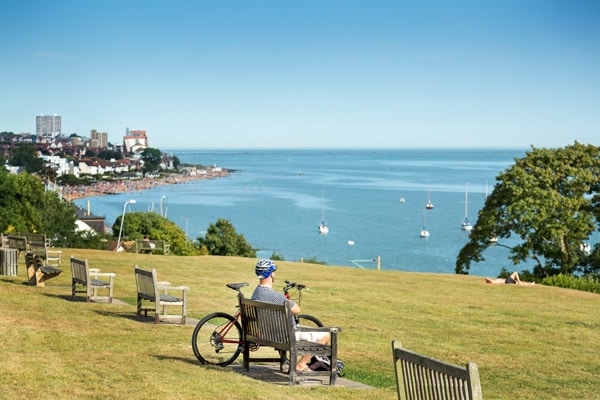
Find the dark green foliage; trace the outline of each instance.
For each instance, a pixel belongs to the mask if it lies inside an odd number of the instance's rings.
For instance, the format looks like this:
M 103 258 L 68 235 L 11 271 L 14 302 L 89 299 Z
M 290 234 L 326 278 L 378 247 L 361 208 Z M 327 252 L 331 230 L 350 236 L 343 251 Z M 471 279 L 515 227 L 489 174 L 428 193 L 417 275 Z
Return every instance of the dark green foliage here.
M 27 174 L 12 175 L 2 169 L 0 175 L 0 231 L 6 233 L 42 233 L 52 240 L 52 245 L 65 247 L 70 245 L 75 237 L 75 215 L 74 206 L 65 202 L 54 192 L 45 192 L 41 178 Z
M 237 233 L 234 227 L 228 220 L 222 219 L 218 219 L 216 223 L 210 225 L 204 238 L 198 236 L 198 241 L 201 247 L 205 247 L 210 255 L 231 256 L 256 257 L 256 250 L 249 245 L 243 235 Z
M 142 153 L 142 159 L 144 163 L 143 168 L 144 173 L 154 172 L 159 170 L 162 159 L 162 153 L 159 149 L 153 148 L 147 147 L 149 148 L 144 149 Z
M 496 177 L 497 184 L 480 211 L 468 243 L 461 249 L 456 262 L 456 273 L 467 274 L 471 263 L 484 260 L 484 252 L 490 244 L 490 239 L 496 237 L 499 245 L 510 249 L 510 258 L 514 265 L 529 260 L 534 260 L 533 274 L 540 279 L 560 273 L 571 274 L 595 267 L 581 247 L 598 227 L 600 219 L 600 149 L 591 145 L 576 144 L 558 149 L 538 149 L 533 147 L 524 158 L 515 160 L 515 164 Z M 518 237 L 518 244 L 508 246 L 505 239 Z
M 271 256 L 270 259 L 274 261 L 285 261 L 284 257 L 279 252 L 275 251 L 274 251 Z
M 112 159 L 119 160 L 123 159 L 123 155 L 121 151 L 119 150 L 101 150 L 96 156 L 104 160 L 110 160 Z
M 173 166 L 173 168 L 177 169 L 181 166 L 181 162 L 179 158 L 177 156 L 173 156 L 172 162 Z
M 570 275 L 559 274 L 553 276 L 547 277 L 543 279 L 542 283 L 546 285 L 578 290 L 587 291 L 595 293 L 600 293 L 600 281 L 596 275 L 596 277 L 590 276 L 578 277 Z
M 29 143 L 23 143 L 16 146 L 10 150 L 9 164 L 13 166 L 18 166 L 25 167 L 28 173 L 32 173 L 41 172 L 43 165 L 43 160 L 37 157 L 37 151 L 33 145 Z
M 306 263 L 323 265 L 327 265 L 327 262 L 325 261 L 321 261 L 314 257 L 313 258 L 303 259 L 300 261 Z
M 166 240 L 170 245 L 171 253 L 174 255 L 186 256 L 193 255 L 199 255 L 200 251 L 195 247 L 193 242 L 187 239 L 184 231 L 177 225 L 171 221 L 153 212 L 133 212 L 125 214 L 125 218 L 123 224 L 122 240 L 140 240 L 147 236 L 152 240 Z M 118 216 L 113 225 L 113 235 L 118 238 L 122 216 Z

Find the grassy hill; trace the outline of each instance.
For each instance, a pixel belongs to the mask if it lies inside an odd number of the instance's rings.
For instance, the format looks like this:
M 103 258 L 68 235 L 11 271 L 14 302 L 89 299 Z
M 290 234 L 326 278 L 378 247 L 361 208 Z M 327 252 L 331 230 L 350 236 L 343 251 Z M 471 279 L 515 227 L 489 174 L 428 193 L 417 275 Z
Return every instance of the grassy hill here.
M 306 284 L 312 289 L 304 295 L 302 311 L 319 316 L 325 324 L 342 326 L 339 345 L 340 358 L 347 364 L 347 378 L 374 386 L 373 390 L 352 390 L 341 388 L 311 388 L 274 386 L 242 376 L 228 368 L 200 367 L 191 350 L 192 326 L 155 325 L 134 320 L 136 291 L 133 267 L 157 268 L 159 279 L 190 287 L 188 311 L 190 316 L 198 319 L 212 311 L 235 311 L 236 293 L 225 287 L 225 283 L 246 281 L 252 284 L 244 291 L 248 296 L 255 286 L 254 259 L 215 257 L 183 257 L 126 254 L 66 248 L 63 252 L 63 274 L 43 287 L 27 286 L 22 258 L 18 277 L 0 276 L 0 336 L 4 345 L 0 362 L 0 383 L 4 398 L 157 399 L 215 398 L 220 399 L 281 398 L 294 399 L 396 399 L 390 340 L 399 338 L 405 347 L 451 363 L 462 364 L 472 360 L 479 365 L 484 399 L 600 399 L 600 295 L 545 286 L 486 285 L 482 277 L 367 270 L 280 261 L 275 288 L 281 288 L 285 278 Z M 128 305 L 88 303 L 70 300 L 70 279 L 69 254 L 89 259 L 91 267 L 116 273 L 115 296 Z

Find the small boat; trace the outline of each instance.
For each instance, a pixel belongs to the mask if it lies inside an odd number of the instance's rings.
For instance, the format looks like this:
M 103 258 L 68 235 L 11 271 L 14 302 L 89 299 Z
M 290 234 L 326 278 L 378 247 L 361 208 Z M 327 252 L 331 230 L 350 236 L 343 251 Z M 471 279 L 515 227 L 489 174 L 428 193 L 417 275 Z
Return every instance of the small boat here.
M 347 243 L 348 245 L 352 246 L 356 243 L 352 240 L 348 240 Z
M 426 207 L 426 209 L 430 210 L 434 208 L 434 207 L 431 201 L 430 194 L 430 186 L 428 183 L 428 199 Z
M 461 229 L 468 231 L 472 231 L 472 226 L 468 219 L 468 183 L 466 184 L 465 197 L 465 216 L 464 220 L 461 225 Z
M 327 234 L 329 233 L 329 229 L 325 223 L 324 214 L 324 190 L 323 192 L 323 196 L 322 215 L 322 219 L 321 223 L 318 228 L 319 233 L 322 234 Z
M 404 202 L 406 201 L 404 197 L 401 197 L 399 201 L 402 203 L 406 203 Z
M 426 228 L 425 225 L 425 214 L 423 211 L 423 225 L 422 229 L 420 233 L 420 237 L 425 238 L 430 236 L 430 234 Z

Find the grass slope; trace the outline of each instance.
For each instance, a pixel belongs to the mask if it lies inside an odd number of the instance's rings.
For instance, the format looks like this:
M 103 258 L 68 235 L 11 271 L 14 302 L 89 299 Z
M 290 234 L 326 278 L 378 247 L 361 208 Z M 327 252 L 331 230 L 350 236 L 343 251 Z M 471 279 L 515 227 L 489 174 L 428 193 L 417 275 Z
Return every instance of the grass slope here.
M 347 365 L 347 378 L 377 387 L 372 390 L 333 388 L 282 387 L 256 381 L 226 369 L 200 366 L 194 356 L 190 344 L 193 326 L 173 326 L 142 323 L 133 319 L 136 293 L 133 266 L 157 269 L 159 279 L 190 287 L 188 311 L 191 317 L 199 319 L 210 311 L 235 311 L 235 294 L 224 283 L 248 281 L 252 285 L 244 290 L 248 296 L 256 283 L 253 259 L 214 257 L 187 257 L 123 254 L 91 250 L 65 249 L 62 275 L 42 287 L 27 287 L 22 259 L 18 277 L 0 277 L 0 335 L 3 339 L 0 381 L 4 398 L 157 399 L 217 398 L 222 399 L 280 398 L 396 399 L 390 340 L 399 338 L 406 348 L 461 366 L 471 360 L 479 365 L 484 397 L 488 399 L 599 399 L 600 377 L 600 295 L 545 286 L 486 285 L 482 277 L 365 270 L 352 268 L 280 262 L 275 287 L 282 288 L 284 278 L 307 284 L 312 289 L 303 297 L 303 311 L 319 316 L 325 324 L 342 326 L 339 345 L 340 356 Z M 70 300 L 70 268 L 66 259 L 69 254 L 89 259 L 91 267 L 116 273 L 115 296 L 128 305 L 88 303 Z

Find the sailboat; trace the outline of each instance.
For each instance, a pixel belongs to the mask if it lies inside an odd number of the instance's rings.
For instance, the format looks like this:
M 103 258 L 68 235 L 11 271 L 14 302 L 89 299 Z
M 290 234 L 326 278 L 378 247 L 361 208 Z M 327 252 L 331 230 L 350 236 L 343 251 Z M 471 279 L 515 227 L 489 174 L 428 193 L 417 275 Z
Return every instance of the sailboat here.
M 434 207 L 431 201 L 430 194 L 430 185 L 428 182 L 428 201 L 426 207 L 429 210 L 434 208 Z
M 420 233 L 420 236 L 423 238 L 429 237 L 430 235 L 429 231 L 426 229 L 425 222 L 425 214 L 423 210 L 422 214 L 423 218 L 423 227 Z
M 325 223 L 324 214 L 324 190 L 323 192 L 323 196 L 322 215 L 322 219 L 321 223 L 318 228 L 319 233 L 322 234 L 327 234 L 329 233 L 329 229 Z
M 470 231 L 472 230 L 472 226 L 468 219 L 468 183 L 466 184 L 465 197 L 465 216 L 464 220 L 461 225 L 462 230 Z

